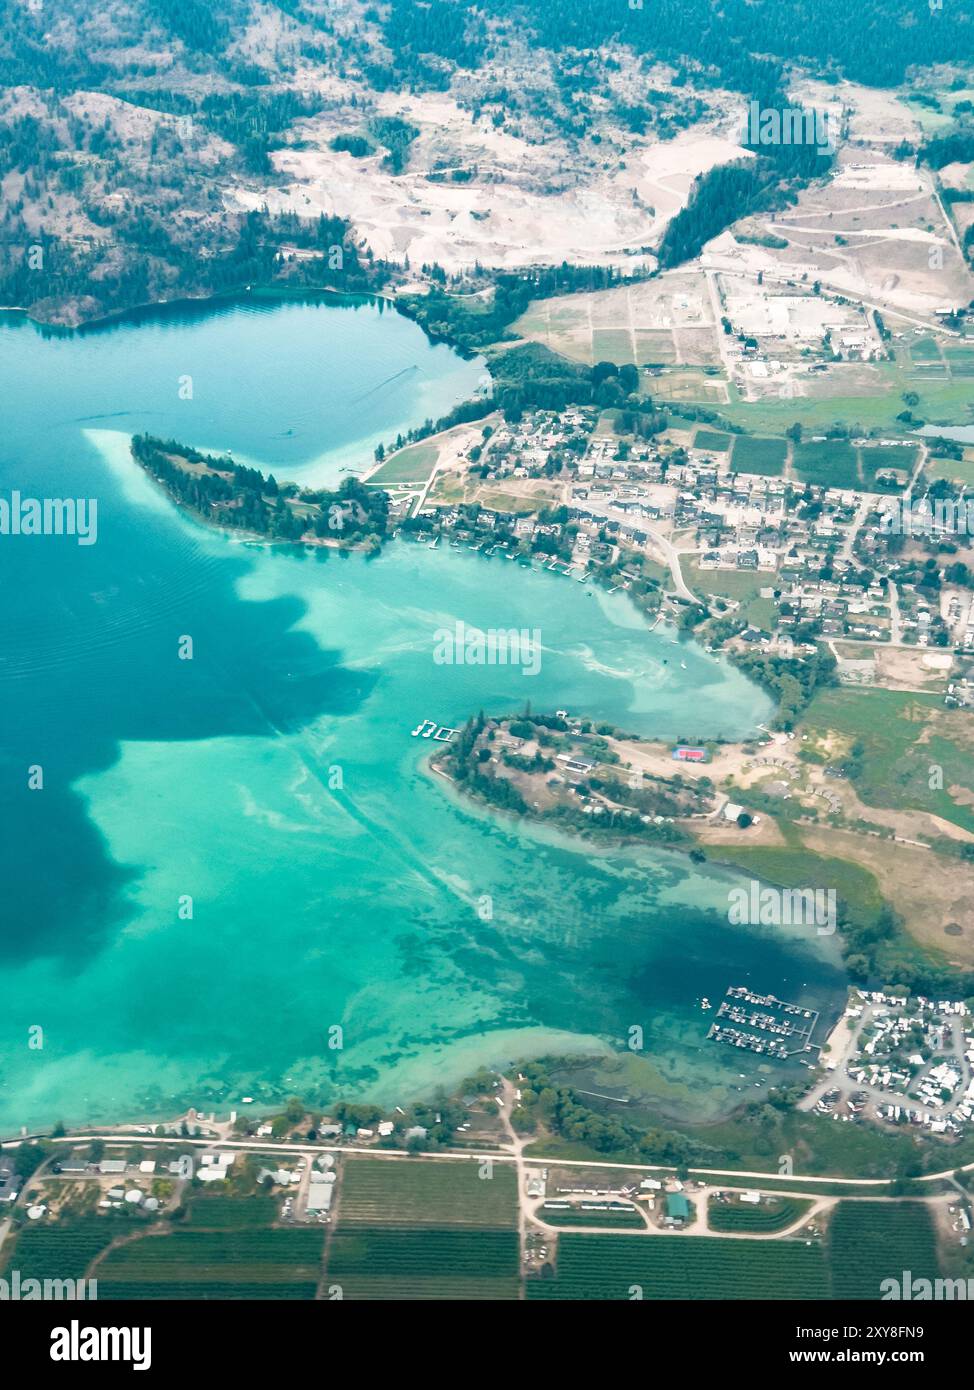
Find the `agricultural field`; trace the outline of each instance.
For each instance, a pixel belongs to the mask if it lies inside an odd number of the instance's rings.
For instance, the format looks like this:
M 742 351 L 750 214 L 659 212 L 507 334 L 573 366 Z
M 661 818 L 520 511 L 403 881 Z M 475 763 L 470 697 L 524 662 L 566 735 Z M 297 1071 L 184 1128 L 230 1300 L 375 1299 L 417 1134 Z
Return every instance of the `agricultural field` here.
M 188 1220 L 193 1228 L 210 1230 L 241 1229 L 251 1227 L 272 1225 L 276 1219 L 278 1202 L 270 1195 L 234 1196 L 204 1192 L 193 1195 L 188 1208 Z
M 101 1215 L 90 1215 L 77 1220 L 62 1220 L 45 1224 L 27 1224 L 7 1248 L 7 1260 L 0 1267 L 4 1273 L 14 1268 L 19 1269 L 22 1279 L 84 1279 L 88 1267 L 116 1236 L 129 1233 L 129 1225 Z
M 859 485 L 858 462 L 858 452 L 847 440 L 836 439 L 822 442 L 804 442 L 796 445 L 794 451 L 794 467 L 796 475 L 803 481 L 827 487 L 853 488 Z
M 908 480 L 916 463 L 918 450 L 914 445 L 893 445 L 885 447 L 867 447 L 860 450 L 861 469 L 864 481 L 867 488 L 872 484 L 877 472 L 886 469 L 902 470 Z
M 571 360 L 590 365 L 600 361 L 648 366 L 682 363 L 705 365 L 719 363 L 709 298 L 703 277 L 697 272 L 678 272 L 597 292 L 572 294 L 532 303 L 512 327 L 512 332 L 523 338 L 542 343 L 551 350 Z
M 713 1237 L 583 1235 L 571 1233 L 559 1237 L 555 1277 L 532 1277 L 526 1283 L 527 1297 L 533 1299 L 632 1300 L 634 1285 L 645 1299 L 717 1300 L 735 1298 L 760 1300 L 828 1298 L 829 1290 L 828 1272 L 822 1248 L 789 1239 L 747 1242 Z
M 367 1158 L 347 1159 L 343 1166 L 341 1189 L 341 1226 L 353 1221 L 371 1227 L 386 1224 L 398 1226 L 463 1226 L 512 1230 L 516 1223 L 516 1175 L 512 1164 L 493 1164 L 491 1177 L 480 1177 L 480 1160 L 472 1156 L 469 1160 L 444 1161 L 417 1160 L 413 1163 Z
M 769 1235 L 786 1229 L 801 1219 L 813 1204 L 809 1201 L 796 1198 L 783 1197 L 763 1200 L 760 1205 L 743 1204 L 739 1201 L 727 1202 L 716 1202 L 711 1200 L 708 1211 L 708 1223 L 711 1230 L 717 1232 L 760 1234 Z
M 598 1211 L 572 1207 L 565 1209 L 547 1210 L 543 1206 L 538 1208 L 537 1215 L 545 1224 L 558 1227 L 582 1227 L 589 1226 L 644 1230 L 647 1223 L 636 1209 L 624 1210 L 614 1209 Z
M 734 471 L 769 476 L 780 476 L 784 470 L 787 454 L 787 442 L 781 438 L 761 437 L 749 435 L 736 435 L 734 439 L 733 452 L 731 461 Z
M 516 1225 L 516 1175 L 512 1165 L 493 1165 L 492 1176 L 481 1176 L 481 1162 L 473 1157 L 468 1161 L 438 1161 L 393 1162 L 370 1158 L 346 1159 L 343 1168 L 338 1226 L 330 1243 L 327 1264 L 327 1283 L 341 1286 L 344 1297 L 380 1299 L 517 1298 L 519 1294 L 519 1258 Z
M 374 1226 L 346 1223 L 344 1215 L 332 1240 L 327 1263 L 328 1287 L 339 1286 L 345 1299 L 386 1299 L 409 1300 L 440 1299 L 517 1299 L 519 1294 L 519 1255 L 517 1231 L 466 1228 L 459 1226 L 448 1228 Z
M 974 377 L 974 349 L 967 347 L 948 347 L 943 351 L 952 377 Z
M 708 429 L 698 429 L 695 435 L 693 447 L 697 449 L 725 453 L 730 450 L 732 443 L 732 436 L 726 433 L 718 432 Z
M 919 1202 L 888 1203 L 840 1202 L 832 1215 L 828 1236 L 828 1253 L 834 1297 L 840 1299 L 880 1299 L 882 1280 L 893 1278 L 900 1280 L 906 1270 L 916 1279 L 941 1277 L 932 1218 L 927 1208 Z
M 249 1226 L 219 1230 L 177 1229 L 164 1236 L 144 1236 L 116 1248 L 97 1267 L 99 1299 L 314 1299 L 321 1274 L 324 1230 L 299 1227 L 279 1230 Z

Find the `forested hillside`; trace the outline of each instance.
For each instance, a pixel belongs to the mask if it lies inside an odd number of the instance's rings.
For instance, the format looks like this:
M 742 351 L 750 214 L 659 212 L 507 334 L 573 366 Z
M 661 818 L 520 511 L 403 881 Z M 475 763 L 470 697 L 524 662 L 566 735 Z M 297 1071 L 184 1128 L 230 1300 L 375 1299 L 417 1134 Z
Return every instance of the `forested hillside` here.
M 410 276 L 404 255 L 372 256 L 334 171 L 309 177 L 330 180 L 323 218 L 313 196 L 290 196 L 281 151 L 302 151 L 318 122 L 327 132 L 326 147 L 394 179 L 419 175 L 427 187 L 481 181 L 482 202 L 468 216 L 482 221 L 492 216 L 491 184 L 524 178 L 535 192 L 555 196 L 628 166 L 629 147 L 724 123 L 733 97 L 781 107 L 798 63 L 810 76 L 890 85 L 933 65 L 974 59 L 972 17 L 956 2 L 937 10 L 904 0 L 579 0 L 567 6 L 544 0 L 386 0 L 227 0 L 216 6 L 204 0 L 0 0 L 0 304 L 25 306 L 40 319 L 72 324 L 149 300 L 206 294 L 274 280 L 360 291 Z M 738 216 L 786 201 L 800 185 L 828 169 L 815 150 L 754 149 L 755 159 L 711 169 L 697 179 L 687 206 L 637 252 L 658 251 L 663 265 L 678 265 Z M 418 126 L 397 107 L 413 94 L 444 94 L 461 121 L 486 128 L 485 168 L 471 167 L 458 146 L 416 157 Z M 971 116 L 958 106 L 956 127 L 934 134 L 920 155 L 936 168 L 972 153 Z M 547 171 L 528 170 L 516 150 L 499 169 L 488 139 L 495 130 L 530 151 L 555 151 Z M 429 285 L 445 284 L 432 255 L 420 270 Z M 635 194 L 630 203 L 650 225 L 655 209 Z M 440 321 L 455 316 L 444 298 L 435 316 Z M 405 221 L 429 214 L 410 207 Z

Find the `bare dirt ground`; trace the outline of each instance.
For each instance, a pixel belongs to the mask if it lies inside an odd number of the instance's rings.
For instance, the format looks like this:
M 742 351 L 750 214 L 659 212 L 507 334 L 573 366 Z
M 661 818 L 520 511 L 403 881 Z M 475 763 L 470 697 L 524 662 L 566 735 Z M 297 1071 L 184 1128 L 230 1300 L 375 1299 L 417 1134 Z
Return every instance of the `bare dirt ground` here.
M 876 667 L 875 685 L 882 688 L 937 693 L 945 690 L 949 671 L 932 666 L 925 658 L 936 654 L 920 649 L 894 647 L 881 643 L 844 643 L 840 640 L 835 642 L 836 652 L 846 659 L 873 659 Z
M 938 198 L 931 173 L 893 160 L 880 149 L 844 146 L 831 175 L 803 190 L 793 208 L 770 215 L 759 214 L 744 223 L 753 234 L 786 239 L 787 248 L 738 244 L 728 231 L 708 245 L 702 262 L 719 270 L 742 270 L 753 276 L 763 270 L 766 280 L 807 278 L 851 297 L 933 322 L 938 306 L 967 303 L 974 292 L 974 284 Z
M 571 152 L 559 139 L 539 143 L 495 127 L 485 116 L 476 121 L 447 93 L 381 94 L 375 99 L 376 112 L 408 121 L 419 130 L 404 171 L 397 174 L 384 167 L 381 153 L 358 159 L 330 148 L 331 139 L 354 128 L 357 120 L 341 109 L 295 126 L 295 144 L 274 154 L 274 164 L 287 181 L 269 190 L 238 184 L 223 194 L 227 207 L 251 209 L 266 204 L 272 212 L 291 211 L 309 217 L 322 213 L 348 216 L 375 256 L 416 265 L 435 262 L 452 272 L 482 264 L 499 268 L 568 261 L 579 264 L 653 266 L 652 250 L 668 220 L 686 203 L 695 176 L 744 153 L 730 137 L 708 126 L 682 132 L 671 142 L 629 135 L 625 161 L 605 160 L 595 145 L 590 153 Z

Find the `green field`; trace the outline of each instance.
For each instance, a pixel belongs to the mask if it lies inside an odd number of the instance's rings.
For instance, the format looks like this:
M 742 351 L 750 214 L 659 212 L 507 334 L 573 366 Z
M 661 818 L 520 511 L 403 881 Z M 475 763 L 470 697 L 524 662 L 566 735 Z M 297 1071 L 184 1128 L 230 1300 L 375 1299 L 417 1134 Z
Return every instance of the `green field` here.
M 683 558 L 682 567 L 686 582 L 691 589 L 703 594 L 722 595 L 742 602 L 757 599 L 762 588 L 772 587 L 776 576 L 772 573 L 761 573 L 753 571 L 732 569 L 714 569 L 702 570 L 695 562 Z
M 130 1227 L 104 1216 L 87 1216 L 75 1221 L 65 1219 L 45 1225 L 27 1224 L 7 1247 L 4 1273 L 15 1268 L 20 1271 L 21 1279 L 79 1279 L 85 1277 L 87 1268 L 117 1235 L 128 1233 Z
M 904 470 L 909 475 L 915 466 L 917 455 L 917 447 L 910 445 L 895 445 L 891 446 L 863 448 L 860 453 L 863 474 L 867 485 L 875 476 L 878 471 L 885 469 Z
M 940 361 L 940 349 L 935 339 L 921 337 L 909 344 L 910 355 L 914 362 L 927 362 Z
M 592 356 L 594 362 L 611 362 L 617 365 L 634 364 L 633 340 L 630 331 L 624 328 L 594 328 L 592 332 Z
M 780 476 L 783 471 L 787 455 L 787 442 L 782 438 L 765 438 L 748 435 L 738 435 L 735 439 L 732 461 L 732 468 L 736 471 L 771 476 Z
M 825 1259 L 821 1247 L 787 1239 L 771 1241 L 736 1241 L 718 1237 L 630 1236 L 567 1234 L 560 1237 L 555 1278 L 532 1277 L 525 1283 L 528 1299 L 681 1299 L 704 1300 L 743 1299 L 763 1300 L 828 1298 L 829 1284 Z
M 216 1231 L 176 1230 L 165 1236 L 145 1236 L 114 1249 L 97 1268 L 99 1299 L 313 1299 L 320 1279 L 324 1232 L 321 1228 L 296 1228 L 277 1230 L 253 1227 Z
M 797 476 L 803 481 L 826 487 L 851 488 L 858 485 L 858 467 L 857 450 L 845 440 L 837 439 L 820 442 L 804 442 L 796 445 L 794 451 L 794 466 Z
M 956 377 L 974 377 L 974 350 L 968 347 L 947 347 L 944 352 L 952 375 Z
M 750 846 L 744 843 L 712 846 L 709 855 L 715 862 L 734 865 L 771 884 L 785 888 L 833 889 L 852 922 L 859 925 L 874 925 L 882 909 L 883 899 L 876 876 L 862 866 L 848 860 L 824 856 L 804 846 L 799 827 L 781 821 L 780 827 L 788 842 L 785 846 Z
M 512 1230 L 516 1223 L 516 1176 L 513 1164 L 492 1164 L 492 1177 L 480 1177 L 480 1161 L 473 1156 L 467 1161 L 430 1161 L 418 1159 L 411 1163 L 368 1158 L 348 1159 L 344 1165 L 341 1190 L 341 1223 L 358 1222 L 366 1225 L 429 1226 L 442 1227 L 455 1225 Z
M 958 460 L 947 458 L 929 458 L 926 465 L 924 476 L 934 480 L 943 479 L 949 481 L 957 480 L 969 487 L 974 486 L 974 460 Z
M 928 1208 L 917 1202 L 891 1203 L 840 1202 L 830 1221 L 828 1247 L 834 1297 L 841 1299 L 880 1299 L 882 1281 L 890 1278 L 901 1280 L 906 1270 L 914 1277 L 934 1279 L 940 1276 L 934 1229 Z
M 429 477 L 437 460 L 439 452 L 437 445 L 429 442 L 421 442 L 406 447 L 391 455 L 377 472 L 369 479 L 370 483 L 386 487 L 411 482 L 425 482 Z
M 328 1285 L 341 1285 L 343 1297 L 414 1299 L 461 1298 L 518 1298 L 519 1289 L 519 1261 L 516 1225 L 516 1173 L 513 1165 L 494 1164 L 491 1170 L 483 1170 L 477 1157 L 466 1161 L 386 1161 L 368 1158 L 345 1160 L 342 1177 L 339 1224 L 330 1247 L 327 1272 Z
M 339 1286 L 345 1299 L 517 1299 L 519 1291 L 519 1258 L 516 1230 L 408 1228 L 346 1225 L 344 1215 L 330 1247 L 327 1271 L 328 1287 Z
M 732 423 L 760 435 L 781 435 L 796 421 L 809 433 L 824 433 L 832 424 L 845 423 L 852 436 L 876 429 L 902 431 L 902 425 L 895 417 L 903 410 L 902 392 L 913 389 L 921 398 L 915 415 L 934 425 L 964 425 L 970 422 L 970 406 L 974 404 L 974 378 L 956 374 L 953 379 L 916 380 L 916 368 L 910 365 L 905 354 L 903 362 L 870 363 L 867 371 L 857 363 L 830 373 L 821 383 L 821 394 L 785 399 L 768 397 L 752 402 L 742 400 L 735 388 L 730 387 L 730 402 L 717 408 Z M 858 377 L 857 393 L 844 384 Z M 643 388 L 652 396 L 657 394 L 651 381 Z
M 740 1232 L 769 1235 L 787 1228 L 800 1219 L 810 1209 L 812 1202 L 802 1199 L 782 1197 L 769 1202 L 765 1200 L 759 1205 L 744 1204 L 739 1201 L 717 1202 L 711 1200 L 708 1211 L 708 1223 L 712 1231 L 733 1233 Z
M 551 1226 L 570 1227 L 594 1226 L 599 1227 L 616 1227 L 622 1229 L 645 1229 L 645 1222 L 638 1211 L 614 1209 L 602 1211 L 584 1210 L 580 1207 L 571 1207 L 567 1209 L 547 1210 L 542 1206 L 538 1210 L 537 1214 L 540 1220 Z
M 893 809 L 924 809 L 974 832 L 974 809 L 951 797 L 949 787 L 974 787 L 974 760 L 969 713 L 945 709 L 939 696 L 881 690 L 828 689 L 815 696 L 803 720 L 808 731 L 824 734 L 830 730 L 862 743 L 864 751 L 852 783 L 865 803 Z M 931 788 L 930 769 L 934 764 L 944 769 L 944 788 Z
M 189 1205 L 188 1217 L 193 1229 L 223 1230 L 272 1225 L 276 1217 L 278 1204 L 270 1195 L 230 1196 L 206 1192 L 193 1195 Z
M 726 433 L 714 431 L 707 429 L 698 429 L 695 435 L 693 447 L 697 449 L 718 452 L 726 452 L 730 449 L 732 442 L 732 436 Z

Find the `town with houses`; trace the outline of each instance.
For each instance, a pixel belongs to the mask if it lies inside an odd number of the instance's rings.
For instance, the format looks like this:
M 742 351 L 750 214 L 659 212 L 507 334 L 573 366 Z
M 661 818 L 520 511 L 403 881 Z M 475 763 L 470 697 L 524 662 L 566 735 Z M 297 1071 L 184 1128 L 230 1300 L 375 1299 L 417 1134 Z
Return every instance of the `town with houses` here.
M 392 489 L 392 514 L 403 533 L 547 566 L 571 579 L 627 590 L 644 612 L 680 620 L 718 619 L 700 634 L 706 642 L 799 656 L 825 641 L 835 657 L 842 684 L 884 685 L 883 669 L 897 662 L 876 649 L 905 654 L 906 670 L 941 686 L 948 706 L 974 705 L 974 601 L 965 522 L 974 509 L 967 485 L 927 479 L 930 442 L 906 434 L 835 441 L 827 436 L 807 436 L 808 448 L 859 456 L 870 486 L 836 486 L 738 469 L 725 449 L 701 447 L 701 442 L 722 437 L 710 429 L 669 430 L 648 439 L 619 434 L 595 407 L 527 412 L 515 424 L 499 420 L 452 460 L 458 473 L 435 473 L 425 487 Z M 453 500 L 459 480 L 464 500 Z
M 825 1076 L 799 1105 L 837 1121 L 857 1123 L 866 1120 L 882 1126 L 907 1126 L 950 1141 L 970 1133 L 974 1112 L 974 1017 L 964 1001 L 939 1000 L 853 989 L 848 1007 L 833 1036 L 830 1051 L 823 1056 Z

